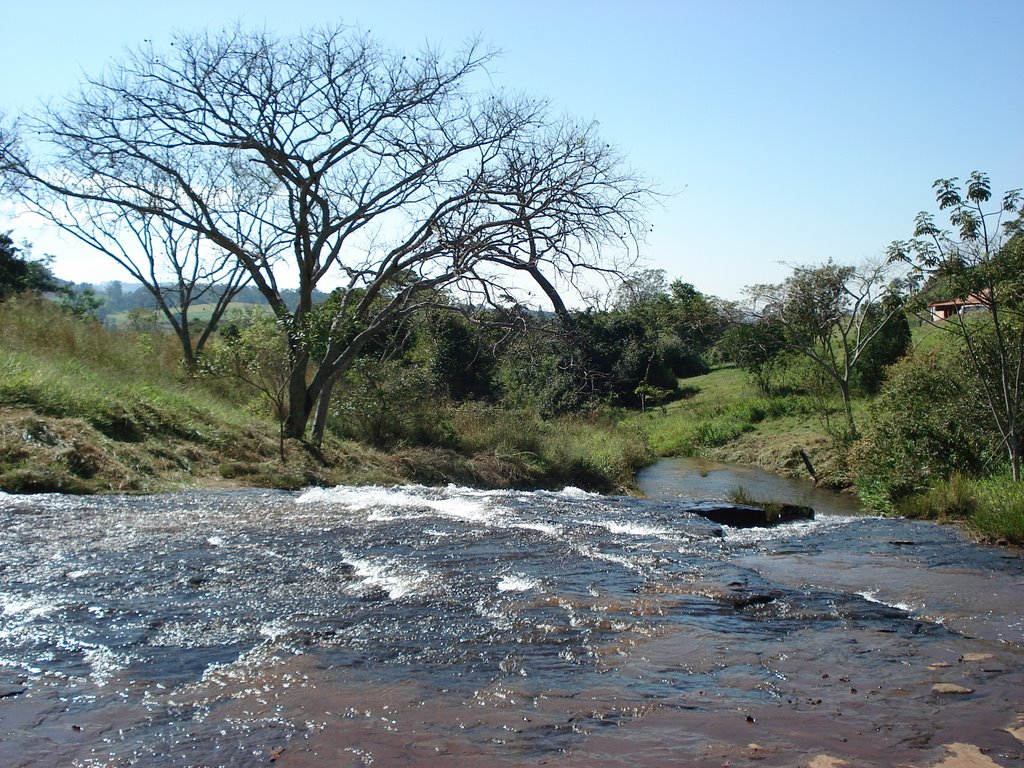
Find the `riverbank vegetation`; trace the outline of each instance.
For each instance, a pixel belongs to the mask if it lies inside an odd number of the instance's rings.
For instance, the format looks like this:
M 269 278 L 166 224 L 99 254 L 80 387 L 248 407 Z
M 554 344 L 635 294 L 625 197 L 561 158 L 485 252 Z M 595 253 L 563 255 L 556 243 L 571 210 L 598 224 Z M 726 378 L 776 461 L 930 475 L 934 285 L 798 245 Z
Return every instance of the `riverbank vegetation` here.
M 127 299 L 119 282 L 102 292 L 65 286 L 3 234 L 0 251 L 0 487 L 10 490 L 150 490 L 199 479 L 290 486 L 335 482 L 453 482 L 502 487 L 577 485 L 598 490 L 629 490 L 635 470 L 658 455 L 694 453 L 753 464 L 858 492 L 871 511 L 965 519 L 986 537 L 1022 541 L 1018 496 L 1024 428 L 1024 237 L 1019 190 L 991 209 L 988 176 L 936 181 L 936 200 L 955 233 L 920 213 L 911 240 L 896 242 L 877 263 L 798 265 L 778 284 L 748 286 L 744 302 L 723 302 L 657 270 L 638 270 L 647 209 L 660 195 L 590 123 L 558 116 L 545 99 L 481 90 L 492 55 L 472 44 L 449 57 L 430 50 L 410 58 L 346 27 L 315 29 L 289 40 L 238 28 L 215 35 L 177 35 L 171 51 L 137 50 L 58 104 L 0 127 L 0 181 L 4 192 L 91 251 L 121 264 L 145 300 Z M 936 298 L 949 310 L 928 336 L 920 322 Z M 124 315 L 103 326 L 94 314 L 106 301 Z
M 320 451 L 296 440 L 279 441 L 279 419 L 261 391 L 236 378 L 191 373 L 182 364 L 176 338 L 166 331 L 142 332 L 104 328 L 96 319 L 77 317 L 51 301 L 27 293 L 0 304 L 0 489 L 17 492 L 152 491 L 190 486 L 251 485 L 292 488 L 313 484 L 374 483 L 466 484 L 486 487 L 559 488 L 571 483 L 599 491 L 629 491 L 636 470 L 651 460 L 645 437 L 597 414 L 543 418 L 530 409 L 502 409 L 483 403 L 456 403 L 439 399 L 435 390 L 419 390 L 413 399 L 393 402 L 395 408 L 372 411 L 373 393 L 365 394 L 366 405 L 330 430 Z

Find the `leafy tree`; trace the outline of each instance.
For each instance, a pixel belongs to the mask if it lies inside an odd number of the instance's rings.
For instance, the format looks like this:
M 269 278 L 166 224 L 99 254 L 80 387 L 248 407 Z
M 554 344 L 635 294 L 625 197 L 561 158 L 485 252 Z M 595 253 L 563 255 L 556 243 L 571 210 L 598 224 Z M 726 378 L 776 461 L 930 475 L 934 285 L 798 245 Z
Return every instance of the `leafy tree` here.
M 73 316 L 79 318 L 93 317 L 98 319 L 98 312 L 105 303 L 105 299 L 97 295 L 91 284 L 78 289 L 72 288 L 62 289 L 58 302 L 61 308 Z
M 433 384 L 449 398 L 458 401 L 472 400 L 493 401 L 496 397 L 495 372 L 501 352 L 511 339 L 509 328 L 514 326 L 507 317 L 490 312 L 482 312 L 445 310 L 427 312 L 415 322 L 413 330 L 414 340 L 410 354 L 417 363 L 426 369 Z
M 736 366 L 747 373 L 765 396 L 772 396 L 775 392 L 775 377 L 779 370 L 785 366 L 785 357 L 787 348 L 784 327 L 778 319 L 769 316 L 751 321 L 734 323 L 724 333 L 720 343 L 722 348 Z
M 616 293 L 614 308 L 608 312 L 589 313 L 585 323 L 578 319 L 590 334 L 582 340 L 581 346 L 596 377 L 603 378 L 613 396 L 623 403 L 632 402 L 632 395 L 639 396 L 643 408 L 651 391 L 663 398 L 677 391 L 676 379 L 706 373 L 705 353 L 717 342 L 727 325 L 728 310 L 721 302 L 700 293 L 690 284 L 677 280 L 667 286 L 663 270 L 646 270 L 628 275 Z
M 868 395 L 876 395 L 879 391 L 888 368 L 909 352 L 912 336 L 909 322 L 902 308 L 902 301 L 899 297 L 890 295 L 885 298 L 880 307 L 871 307 L 868 312 L 868 325 L 878 323 L 882 325 L 878 332 L 867 346 L 857 367 L 854 372 L 854 383 L 857 388 Z
M 667 351 L 663 355 L 668 366 L 681 378 L 705 373 L 708 369 L 704 358 L 707 353 L 720 339 L 729 326 L 733 308 L 727 304 L 701 293 L 691 284 L 678 280 L 672 282 L 666 295 L 658 299 L 666 328 L 675 345 L 672 354 Z
M 759 318 L 772 320 L 780 326 L 787 349 L 810 360 L 822 374 L 836 386 L 841 394 L 845 418 L 845 436 L 852 439 L 857 433 L 852 410 L 851 390 L 854 374 L 864 362 L 866 352 L 893 314 L 901 310 L 896 299 L 898 284 L 891 281 L 888 264 L 868 265 L 859 269 L 828 262 L 820 267 L 794 267 L 793 274 L 781 284 L 759 285 L 747 289 Z
M 975 170 L 962 187 L 958 178 L 939 179 L 933 184 L 939 209 L 947 212 L 954 232 L 939 228 L 930 212 L 918 213 L 912 240 L 894 242 L 889 249 L 890 260 L 908 263 L 916 273 L 918 286 L 929 284 L 947 292 L 946 298 L 956 299 L 980 308 L 978 312 L 958 313 L 937 325 L 957 338 L 962 345 L 989 413 L 996 426 L 1015 481 L 1021 480 L 1021 456 L 1024 428 L 1021 423 L 1021 406 L 1024 399 L 1024 222 L 1021 189 L 1006 192 L 999 207 L 987 208 L 992 195 L 990 178 Z M 916 308 L 924 311 L 925 293 L 918 290 Z M 1002 221 L 1006 214 L 1017 214 L 1010 221 Z
M 517 277 L 533 281 L 560 317 L 570 318 L 556 284 L 576 285 L 585 272 L 615 270 L 615 256 L 631 257 L 643 230 L 642 209 L 652 194 L 648 185 L 625 168 L 620 155 L 598 136 L 595 125 L 553 118 L 545 101 L 472 92 L 471 87 L 492 56 L 472 45 L 449 60 L 428 49 L 413 57 L 393 53 L 354 29 L 315 29 L 288 40 L 236 30 L 216 35 L 177 36 L 168 54 L 145 48 L 111 66 L 106 77 L 89 80 L 78 95 L 25 125 L 53 162 L 37 167 L 18 151 L 7 159 L 14 172 L 61 195 L 113 207 L 129 215 L 150 216 L 197 235 L 240 263 L 277 317 L 288 346 L 286 435 L 303 438 L 314 409 L 319 422 L 329 409 L 316 408 L 371 341 L 398 320 L 433 306 L 440 289 L 467 290 L 475 303 L 503 303 Z M 340 282 L 344 291 L 336 319 L 341 326 L 358 317 L 362 328 L 358 334 L 332 333 L 321 354 L 314 355 L 306 331 L 316 289 L 326 281 Z M 288 306 L 281 284 L 285 276 L 298 282 L 297 304 Z M 379 300 L 400 273 L 411 277 L 388 301 Z
M 507 340 L 497 363 L 494 375 L 501 401 L 511 409 L 528 409 L 545 417 L 581 410 L 591 403 L 602 400 L 606 391 L 584 356 L 582 339 L 587 338 L 577 324 L 586 318 L 578 315 L 572 329 L 557 332 L 546 323 L 537 323 L 524 314 L 522 330 Z
M 0 301 L 13 294 L 26 291 L 49 292 L 59 291 L 61 286 L 45 263 L 30 258 L 26 253 L 27 249 L 17 247 L 8 233 L 0 233 Z

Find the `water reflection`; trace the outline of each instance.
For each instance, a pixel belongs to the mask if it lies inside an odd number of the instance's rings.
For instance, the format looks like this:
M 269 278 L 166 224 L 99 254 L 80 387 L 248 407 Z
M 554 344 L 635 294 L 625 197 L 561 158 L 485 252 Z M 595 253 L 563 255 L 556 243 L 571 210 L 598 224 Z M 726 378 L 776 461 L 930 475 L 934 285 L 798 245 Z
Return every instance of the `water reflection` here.
M 818 514 L 855 515 L 861 511 L 856 496 L 816 487 L 812 481 L 780 477 L 754 467 L 719 463 L 700 458 L 688 457 L 675 457 L 662 460 L 642 471 L 637 478 L 638 485 L 647 497 L 656 500 L 689 499 L 728 499 L 740 488 L 749 498 L 764 501 L 773 501 L 812 506 Z

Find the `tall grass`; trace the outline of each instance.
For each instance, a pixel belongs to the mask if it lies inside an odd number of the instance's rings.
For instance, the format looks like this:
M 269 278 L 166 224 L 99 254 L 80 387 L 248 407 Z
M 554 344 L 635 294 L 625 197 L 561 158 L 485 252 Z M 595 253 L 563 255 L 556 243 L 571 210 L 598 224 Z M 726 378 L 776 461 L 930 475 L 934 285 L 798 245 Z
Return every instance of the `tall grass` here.
M 948 478 L 937 481 L 924 492 L 909 497 L 897 503 L 897 512 L 909 517 L 961 522 L 976 535 L 985 540 L 1024 544 L 1024 483 L 1014 482 L 1008 473 L 982 478 L 972 478 L 961 473 L 954 473 Z
M 0 305 L 0 403 L 6 407 L 27 409 L 46 416 L 83 419 L 107 435 L 127 440 L 141 439 L 141 431 L 162 430 L 181 435 L 190 434 L 191 423 L 201 411 L 214 411 L 217 419 L 227 419 L 234 411 L 233 404 L 212 393 L 205 382 L 188 378 L 180 362 L 180 350 L 173 336 L 143 334 L 105 329 L 98 321 L 70 316 L 53 303 L 30 295 L 12 297 Z
M 1024 482 L 1014 482 L 1008 473 L 982 480 L 977 483 L 976 490 L 977 508 L 968 521 L 969 527 L 984 538 L 991 540 L 1004 540 L 1024 546 Z
M 636 471 L 651 461 L 654 456 L 645 433 L 634 426 L 619 426 L 613 414 L 592 414 L 586 417 L 566 417 L 546 421 L 533 411 L 522 409 L 508 410 L 480 403 L 466 403 L 454 409 L 452 421 L 461 451 L 471 455 L 492 454 L 499 458 L 521 461 L 532 465 L 551 480 L 580 483 L 606 490 L 625 490 L 631 488 Z

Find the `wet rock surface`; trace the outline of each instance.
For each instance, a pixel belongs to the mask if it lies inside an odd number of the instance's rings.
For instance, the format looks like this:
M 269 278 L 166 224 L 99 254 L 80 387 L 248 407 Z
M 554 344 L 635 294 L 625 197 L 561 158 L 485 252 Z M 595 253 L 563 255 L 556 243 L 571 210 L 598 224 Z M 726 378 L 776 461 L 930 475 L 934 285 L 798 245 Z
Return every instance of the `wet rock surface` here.
M 719 524 L 737 528 L 765 527 L 794 522 L 800 520 L 813 520 L 815 516 L 814 508 L 804 505 L 785 503 L 764 506 L 744 504 L 727 504 L 712 502 L 697 502 L 699 503 L 687 505 L 686 512 L 697 514 Z
M 529 494 L 410 488 L 187 494 L 138 498 L 0 497 L 0 660 L 0 694 L 0 765 L 65 766 L 319 765 L 794 766 L 890 766 L 1019 765 L 1024 751 L 1023 562 L 1014 553 L 973 545 L 952 529 L 919 523 L 829 514 L 783 526 L 745 529 L 713 523 L 674 502 L 607 498 L 577 492 Z

